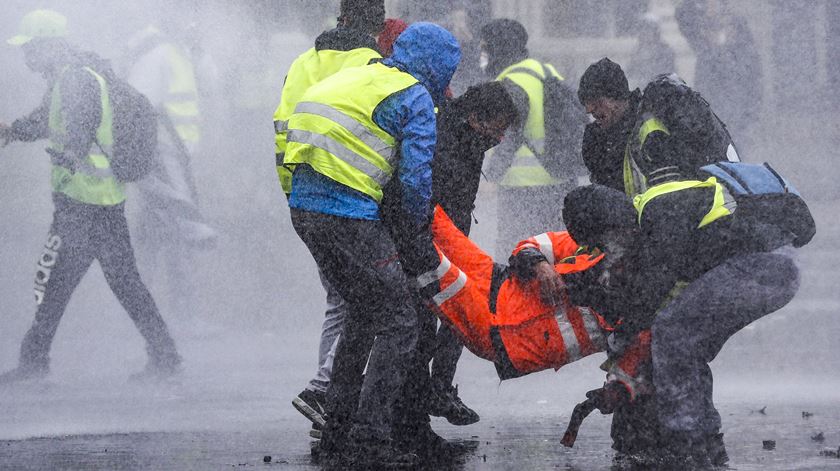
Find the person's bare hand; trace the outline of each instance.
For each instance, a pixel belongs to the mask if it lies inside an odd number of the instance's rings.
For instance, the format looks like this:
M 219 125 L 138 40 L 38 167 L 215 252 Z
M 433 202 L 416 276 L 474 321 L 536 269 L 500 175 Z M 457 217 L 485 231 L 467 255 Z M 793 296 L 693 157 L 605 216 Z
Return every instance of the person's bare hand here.
M 543 303 L 552 306 L 558 306 L 564 303 L 567 295 L 565 286 L 560 275 L 555 271 L 553 266 L 547 262 L 542 262 L 536 265 L 535 270 L 536 278 L 539 286 L 540 296 Z

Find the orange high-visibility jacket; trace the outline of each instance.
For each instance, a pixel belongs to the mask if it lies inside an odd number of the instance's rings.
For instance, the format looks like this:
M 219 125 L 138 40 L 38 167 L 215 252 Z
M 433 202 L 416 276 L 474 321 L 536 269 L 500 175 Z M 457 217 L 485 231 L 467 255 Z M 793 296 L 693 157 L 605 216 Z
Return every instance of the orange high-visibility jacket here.
M 449 324 L 468 349 L 481 358 L 496 362 L 500 359 L 492 340 L 491 331 L 497 331 L 510 362 L 520 375 L 551 368 L 556 369 L 586 356 L 606 349 L 606 322 L 590 308 L 572 306 L 565 303 L 559 307 L 546 305 L 540 299 L 537 280 L 525 282 L 514 277 L 506 279 L 498 290 L 495 314 L 490 310 L 490 295 L 493 272 L 493 260 L 455 226 L 441 208 L 436 207 L 431 231 L 441 261 L 438 268 L 417 278 L 421 288 L 435 281 L 439 282 L 440 290 L 433 298 L 438 315 Z M 577 255 L 579 247 L 566 232 L 548 232 L 520 242 L 513 254 L 527 247 L 532 247 L 541 251 L 559 274 L 572 273 L 590 268 L 600 261 L 601 256 Z

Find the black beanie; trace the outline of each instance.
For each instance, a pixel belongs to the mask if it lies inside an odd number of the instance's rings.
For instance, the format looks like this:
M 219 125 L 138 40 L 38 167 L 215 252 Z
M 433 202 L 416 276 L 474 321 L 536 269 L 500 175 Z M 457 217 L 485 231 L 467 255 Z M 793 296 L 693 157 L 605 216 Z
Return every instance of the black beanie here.
M 367 32 L 372 35 L 376 35 L 380 33 L 384 27 L 385 15 L 385 9 L 384 0 L 341 0 L 339 20 L 344 20 L 349 27 Z
M 621 100 L 627 99 L 630 94 L 628 82 L 624 72 L 618 64 L 605 57 L 587 68 L 580 80 L 578 91 L 579 100 L 583 104 L 591 100 L 603 97 Z
M 579 245 L 592 245 L 597 242 L 604 233 L 611 229 L 632 229 L 638 227 L 637 220 L 637 213 L 630 199 L 623 192 L 601 185 L 594 184 L 577 188 L 567 194 L 564 200 L 563 216 L 564 224 L 572 237 Z
M 496 63 L 497 68 L 504 68 L 526 58 L 528 54 L 527 48 L 528 34 L 523 25 L 515 20 L 503 18 L 491 21 L 482 27 L 480 34 L 481 40 L 485 42 L 486 49 L 491 61 Z M 494 70 L 490 73 L 494 75 L 502 70 Z

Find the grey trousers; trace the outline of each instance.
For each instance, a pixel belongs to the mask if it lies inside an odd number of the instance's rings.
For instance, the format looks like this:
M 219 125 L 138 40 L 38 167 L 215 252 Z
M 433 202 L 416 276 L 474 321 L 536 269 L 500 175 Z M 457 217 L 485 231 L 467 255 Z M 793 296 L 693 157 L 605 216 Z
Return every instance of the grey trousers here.
M 325 277 L 323 273 L 319 268 L 319 276 L 326 293 L 326 305 L 325 318 L 322 326 L 321 337 L 319 346 L 318 367 L 316 374 L 309 382 L 307 389 L 318 392 L 325 393 L 328 387 L 332 373 L 333 363 L 338 342 L 346 315 L 349 309 L 347 304 L 338 292 Z
M 752 322 L 781 308 L 793 298 L 799 287 L 799 272 L 793 261 L 786 256 L 776 253 L 753 253 L 730 258 L 691 283 L 656 316 L 652 328 L 652 351 L 653 377 L 658 405 L 659 419 L 667 434 L 698 439 L 718 432 L 722 419 L 713 404 L 713 378 L 708 363 L 713 360 L 730 337 Z
M 408 366 L 413 357 L 418 337 L 418 316 L 411 303 L 411 291 L 391 237 L 380 221 L 357 220 L 292 209 L 291 216 L 294 228 L 312 254 L 323 275 L 347 303 L 349 308 L 336 349 L 331 380 L 327 393 L 328 430 L 335 431 L 343 429 L 364 440 L 383 440 L 391 438 L 395 402 L 406 379 Z M 361 377 L 367 363 L 367 373 Z

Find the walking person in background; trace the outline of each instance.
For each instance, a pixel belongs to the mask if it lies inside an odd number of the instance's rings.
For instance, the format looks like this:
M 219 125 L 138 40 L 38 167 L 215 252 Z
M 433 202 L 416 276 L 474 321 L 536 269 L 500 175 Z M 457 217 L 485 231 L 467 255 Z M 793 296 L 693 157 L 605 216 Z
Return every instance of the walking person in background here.
M 125 184 L 116 178 L 112 170 L 110 153 L 115 143 L 113 95 L 109 94 L 116 79 L 108 63 L 94 54 L 80 51 L 66 42 L 67 22 L 63 15 L 51 10 L 37 10 L 27 14 L 21 22 L 20 33 L 7 42 L 21 48 L 29 68 L 45 77 L 49 85 L 41 105 L 28 116 L 0 128 L 4 142 L 49 139 L 48 153 L 52 163 L 51 180 L 55 210 L 48 238 L 38 264 L 35 280 L 36 315 L 33 324 L 23 339 L 18 367 L 0 376 L 0 384 L 47 376 L 49 369 L 49 352 L 60 321 L 73 292 L 95 259 L 99 261 L 108 284 L 144 338 L 149 358 L 146 369 L 134 377 L 138 379 L 170 377 L 181 370 L 181 358 L 154 301 L 138 273 L 124 212 Z
M 496 254 L 502 259 L 518 241 L 535 234 L 562 228 L 562 219 L 556 205 L 570 189 L 576 186 L 578 176 L 584 173 L 579 151 L 585 122 L 585 114 L 570 88 L 553 66 L 530 57 L 527 47 L 528 33 L 519 22 L 509 19 L 498 19 L 486 24 L 481 31 L 482 62 L 486 62 L 486 73 L 505 85 L 515 105 L 518 121 L 506 136 L 501 146 L 495 150 L 487 166 L 488 180 L 498 184 L 498 234 L 496 242 Z
M 697 59 L 695 68 L 694 87 L 706 97 L 727 126 L 743 152 L 754 140 L 755 124 L 759 121 L 763 98 L 763 68 L 754 37 L 745 18 L 734 12 L 731 3 L 726 0 L 686 0 L 678 6 L 675 15 L 680 30 L 696 54 Z
M 189 316 L 196 303 L 197 284 L 191 269 L 198 249 L 212 247 L 218 235 L 207 223 L 198 206 L 198 196 L 192 168 L 192 159 L 201 139 L 199 96 L 194 66 L 186 49 L 155 25 L 149 25 L 130 39 L 126 59 L 127 81 L 150 100 L 158 113 L 158 159 L 151 173 L 137 184 L 140 209 L 134 228 L 142 252 L 148 253 L 152 266 L 165 265 L 168 305 L 170 311 L 178 317 Z

